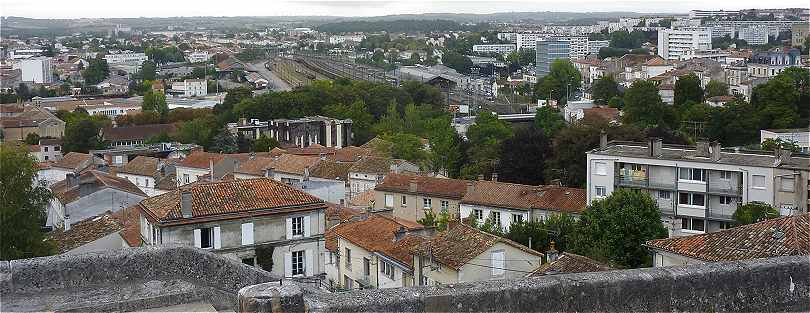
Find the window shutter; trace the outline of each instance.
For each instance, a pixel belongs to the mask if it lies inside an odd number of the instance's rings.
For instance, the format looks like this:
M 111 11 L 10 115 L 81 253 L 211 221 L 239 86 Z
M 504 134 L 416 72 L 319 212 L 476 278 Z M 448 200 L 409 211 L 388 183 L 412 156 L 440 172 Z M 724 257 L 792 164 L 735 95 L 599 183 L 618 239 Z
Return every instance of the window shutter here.
M 253 224 L 252 222 L 250 223 L 245 223 L 241 225 L 242 241 L 242 245 L 252 245 L 254 242 L 254 237 Z
M 219 226 L 215 226 L 213 229 L 213 233 L 214 249 L 220 249 L 221 247 L 220 227 Z
M 284 252 L 284 276 L 288 278 L 293 276 L 292 275 L 292 255 L 290 252 L 286 252 L 285 254 Z
M 304 237 L 310 237 L 311 235 L 310 231 L 311 227 L 310 226 L 310 216 L 308 215 L 303 217 L 304 229 Z
M 491 259 L 492 259 L 491 264 L 493 268 L 492 269 L 492 275 L 494 276 L 498 276 L 503 274 L 505 265 L 504 264 L 504 251 L 494 251 L 496 252 L 492 252 Z
M 201 248 L 201 230 L 199 229 L 194 229 L 193 232 L 194 242 L 194 246 L 198 248 Z
M 312 276 L 315 274 L 313 270 L 314 253 L 312 253 L 312 250 L 308 249 L 309 250 L 305 250 L 305 276 Z
M 287 217 L 286 220 L 286 239 L 292 239 L 292 219 L 291 217 Z

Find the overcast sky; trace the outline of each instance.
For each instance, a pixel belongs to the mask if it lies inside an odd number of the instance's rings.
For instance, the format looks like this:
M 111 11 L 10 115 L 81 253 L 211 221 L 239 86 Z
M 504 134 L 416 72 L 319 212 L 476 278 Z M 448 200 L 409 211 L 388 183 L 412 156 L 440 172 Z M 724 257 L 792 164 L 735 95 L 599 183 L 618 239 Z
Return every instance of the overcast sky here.
M 440 13 L 484 13 L 530 11 L 561 11 L 582 12 L 605 11 L 631 11 L 645 13 L 685 13 L 692 9 L 722 9 L 731 10 L 753 8 L 768 8 L 773 5 L 781 7 L 808 7 L 808 0 L 785 0 L 774 2 L 755 0 L 704 0 L 700 1 L 688 0 L 677 1 L 661 0 L 628 1 L 624 0 L 510 1 L 491 0 L 487 1 L 421 1 L 417 0 L 383 1 L 276 1 L 268 0 L 258 1 L 236 0 L 144 0 L 122 1 L 98 0 L 0 0 L 0 15 L 39 18 L 167 17 L 178 16 L 290 16 L 313 15 L 348 16 L 375 16 L 397 14 Z

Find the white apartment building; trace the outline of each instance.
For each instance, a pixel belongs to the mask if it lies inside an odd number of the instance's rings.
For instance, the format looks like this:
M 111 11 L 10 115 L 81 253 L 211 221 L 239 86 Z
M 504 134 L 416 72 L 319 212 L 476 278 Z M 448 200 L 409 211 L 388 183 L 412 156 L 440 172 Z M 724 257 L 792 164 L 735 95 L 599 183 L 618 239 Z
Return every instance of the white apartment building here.
M 751 26 L 749 27 L 744 27 L 739 29 L 737 35 L 737 39 L 745 40 L 748 44 L 753 45 L 763 45 L 768 43 L 769 39 L 769 29 L 765 26 Z
M 497 36 L 498 39 L 514 43 L 517 41 L 517 33 L 498 33 Z
M 658 31 L 658 55 L 666 59 L 673 60 L 677 60 L 689 50 L 710 50 L 712 46 L 711 41 L 711 29 L 707 28 L 683 28 L 681 29 L 666 29 Z
M 51 62 L 52 58 L 44 57 L 34 57 L 21 60 L 13 64 L 12 68 L 21 70 L 21 81 L 39 83 L 51 83 L 53 80 L 53 71 L 52 73 L 53 66 Z
M 211 55 L 206 51 L 195 51 L 186 55 L 186 59 L 191 63 L 200 63 L 207 62 L 211 57 Z
M 691 10 L 689 16 L 690 19 L 698 19 L 706 17 L 723 16 L 739 15 L 740 11 L 728 10 Z
M 588 54 L 598 55 L 600 49 L 603 48 L 609 47 L 609 40 L 593 40 L 595 41 L 588 40 L 587 44 Z
M 496 53 L 507 54 L 513 52 L 516 48 L 516 44 L 482 44 L 480 45 L 473 45 L 472 51 L 479 53 Z
M 143 53 L 137 53 L 129 51 L 124 51 L 120 53 L 110 54 L 105 55 L 104 57 L 108 64 L 133 64 L 140 65 L 149 58 Z
M 25 59 L 40 56 L 46 51 L 42 49 L 17 49 L 9 52 L 9 59 Z
M 182 96 L 187 97 L 200 97 L 208 95 L 207 84 L 207 80 L 203 79 L 189 79 L 182 82 L 172 82 L 172 89 L 178 92 L 182 92 Z
M 365 39 L 365 35 L 360 34 L 358 35 L 334 35 L 329 37 L 329 43 L 333 45 L 338 44 L 343 44 L 349 42 L 358 43 Z
M 535 49 L 537 40 L 545 38 L 551 36 L 551 34 L 541 33 L 517 33 L 515 37 L 515 41 L 517 49 Z
M 663 145 L 660 139 L 651 138 L 648 143 L 608 142 L 604 134 L 600 140 L 600 147 L 587 153 L 587 203 L 606 197 L 618 188 L 630 188 L 649 193 L 658 203 L 664 225 L 669 231 L 670 237 L 711 232 L 731 227 L 734 213 L 738 204 L 756 201 L 767 203 L 779 209 L 782 215 L 792 215 L 808 211 L 808 180 L 810 176 L 810 159 L 806 156 L 792 156 L 786 151 L 771 153 L 722 149 L 718 143 L 700 142 L 692 147 Z
M 782 141 L 795 143 L 803 153 L 810 153 L 810 128 L 799 128 L 797 129 L 772 129 L 760 130 L 761 143 L 768 139 L 781 139 Z
M 81 106 L 83 108 L 87 111 L 89 115 L 99 115 L 108 117 L 113 119 L 117 116 L 138 113 L 142 110 L 141 109 L 142 105 L 137 103 L 125 103 L 109 102 L 105 101 L 105 102 L 101 104 Z

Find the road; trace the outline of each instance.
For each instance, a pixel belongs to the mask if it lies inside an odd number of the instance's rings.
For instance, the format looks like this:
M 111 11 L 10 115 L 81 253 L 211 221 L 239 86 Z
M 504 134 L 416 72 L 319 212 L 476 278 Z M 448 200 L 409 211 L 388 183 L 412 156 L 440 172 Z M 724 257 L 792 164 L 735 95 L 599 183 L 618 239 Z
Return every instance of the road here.
M 255 63 L 248 64 L 252 69 L 268 80 L 269 84 L 268 88 L 274 91 L 288 91 L 292 90 L 291 86 L 286 82 L 278 77 L 273 71 L 266 69 L 265 64 L 269 61 L 265 60 L 262 60 Z

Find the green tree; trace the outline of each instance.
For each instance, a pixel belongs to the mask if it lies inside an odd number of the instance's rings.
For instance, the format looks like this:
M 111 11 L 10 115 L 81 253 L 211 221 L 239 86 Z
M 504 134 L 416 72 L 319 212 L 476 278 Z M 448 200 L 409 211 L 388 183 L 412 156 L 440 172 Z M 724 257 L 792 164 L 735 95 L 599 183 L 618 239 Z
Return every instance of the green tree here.
M 216 132 L 216 120 L 212 115 L 207 117 L 199 117 L 192 120 L 180 123 L 176 136 L 178 140 L 183 143 L 194 143 L 205 147 L 209 147 L 212 139 Z
M 268 137 L 263 134 L 253 142 L 252 147 L 252 152 L 268 152 L 279 145 L 278 141 L 272 137 Z
M 94 85 L 99 83 L 105 79 L 109 76 L 109 67 L 106 60 L 100 54 L 95 58 L 89 59 L 89 64 L 87 68 L 81 72 L 82 76 L 85 80 L 85 84 L 90 85 Z
M 730 146 L 742 146 L 754 143 L 759 141 L 759 125 L 762 125 L 761 118 L 752 104 L 742 101 L 735 101 L 726 104 L 724 107 L 709 109 L 709 118 L 705 130 L 705 137 L 711 139 L 720 141 L 723 145 Z
M 546 138 L 552 138 L 557 132 L 565 127 L 565 121 L 558 109 L 552 108 L 549 106 L 543 106 L 545 107 L 538 108 L 534 120 L 533 126 L 542 131 Z
M 453 69 L 462 74 L 470 74 L 473 64 L 471 60 L 467 57 L 457 52 L 452 51 L 448 51 L 443 54 L 441 59 L 443 64 L 448 67 Z
M 690 74 L 678 79 L 675 84 L 674 95 L 674 105 L 682 105 L 688 101 L 692 101 L 696 103 L 702 103 L 704 92 L 701 86 L 700 80 L 695 74 Z
M 40 140 L 40 136 L 36 133 L 32 133 L 34 132 L 27 134 L 25 140 L 24 140 L 26 144 L 31 145 L 38 145 Z
M 499 155 L 500 151 L 500 145 L 502 141 L 512 136 L 512 130 L 507 122 L 499 120 L 497 116 L 489 112 L 484 111 L 479 113 L 475 120 L 475 124 L 468 128 L 467 135 L 471 147 L 470 159 L 462 170 L 462 176 L 470 179 L 474 179 L 480 174 L 488 176 L 492 173 L 492 165 Z
M 650 266 L 652 260 L 649 252 L 643 245 L 646 241 L 667 237 L 667 232 L 661 222 L 660 212 L 656 201 L 648 193 L 620 188 L 604 199 L 594 201 L 588 206 L 580 220 L 580 232 L 576 248 L 579 253 L 601 261 L 627 268 L 634 268 Z
M 109 120 L 86 117 L 80 118 L 76 121 L 66 122 L 66 127 L 62 142 L 64 152 L 77 152 L 86 153 L 90 150 L 103 148 L 104 146 L 101 137 L 101 129 L 105 126 L 109 125 Z
M 539 185 L 544 183 L 544 168 L 545 160 L 552 156 L 550 137 L 545 136 L 543 131 L 535 127 L 527 127 L 516 130 L 513 136 L 503 141 L 501 145 L 501 149 L 499 159 L 500 161 L 498 170 L 499 174 L 499 180 L 514 183 L 534 185 Z M 533 157 L 526 157 L 529 155 Z
M 224 117 L 222 121 L 232 122 L 236 120 L 237 116 L 233 115 L 233 111 L 235 106 L 239 103 L 246 99 L 249 99 L 253 97 L 252 89 L 245 87 L 236 87 L 238 88 L 229 89 L 222 103 L 216 104 L 214 107 L 214 112 L 217 116 Z
M 238 144 L 237 139 L 227 128 L 223 128 L 213 139 L 210 149 L 215 152 L 224 153 L 235 153 L 239 152 L 239 148 Z
M 424 149 L 420 137 L 412 134 L 399 132 L 401 133 L 386 134 L 382 138 L 392 143 L 393 143 L 393 157 L 395 158 L 408 160 L 417 164 L 422 164 L 427 160 L 428 156 L 427 152 Z
M 673 108 L 663 103 L 656 87 L 652 82 L 640 80 L 633 83 L 625 92 L 623 99 L 624 122 L 637 125 L 644 127 L 660 125 L 664 125 L 671 128 L 678 125 L 677 118 Z
M 783 140 L 780 138 L 772 139 L 774 138 L 768 138 L 763 141 L 760 145 L 762 150 L 773 151 L 779 149 L 791 151 L 796 152 L 800 152 L 800 148 L 797 143 L 798 142 L 787 140 Z
M 773 218 L 779 217 L 779 212 L 773 207 L 766 203 L 755 201 L 738 206 L 733 215 L 733 218 L 737 226 L 751 224 Z
M 364 101 L 360 100 L 356 100 L 351 105 L 347 105 L 336 103 L 324 107 L 324 113 L 326 116 L 343 119 L 352 119 L 352 134 L 353 132 L 355 142 L 364 143 L 372 138 L 371 129 L 374 119 L 372 115 L 368 112 L 368 108 Z
M 568 59 L 557 59 L 551 63 L 549 74 L 539 79 L 535 89 L 535 96 L 541 99 L 548 99 L 549 95 L 552 99 L 556 99 L 560 105 L 567 103 L 567 96 L 579 89 L 581 85 L 581 74 Z
M 396 103 L 392 101 L 388 106 L 386 113 L 373 127 L 373 132 L 379 135 L 399 133 L 403 131 L 404 127 L 404 122 L 400 116 Z
M 425 216 L 421 219 L 417 220 L 417 222 L 427 227 L 435 227 L 435 231 L 442 231 L 446 229 L 447 225 L 450 220 L 450 215 L 448 211 L 444 210 L 436 214 L 431 210 L 425 210 L 424 212 Z
M 709 98 L 717 96 L 724 96 L 729 95 L 729 85 L 721 81 L 714 80 L 710 80 L 706 85 L 705 92 L 705 98 Z
M 144 94 L 143 98 L 142 109 L 143 112 L 157 112 L 161 117 L 165 117 L 168 113 L 169 109 L 166 102 L 166 98 L 164 94 L 159 92 L 148 91 Z
M 44 240 L 44 235 L 41 230 L 46 218 L 46 207 L 52 197 L 52 195 L 43 182 L 36 180 L 38 170 L 35 161 L 29 154 L 25 146 L 7 142 L 0 145 L 0 200 L 0 238 L 0 260 L 8 260 L 37 257 L 49 255 L 55 252 L 51 242 Z
M 147 60 L 142 63 L 141 68 L 141 77 L 143 80 L 147 80 L 151 81 L 156 79 L 157 75 L 157 67 L 155 63 L 153 61 Z
M 602 105 L 607 105 L 611 98 L 619 95 L 618 85 L 611 75 L 606 75 L 596 80 L 591 87 L 593 100 L 595 104 Z

